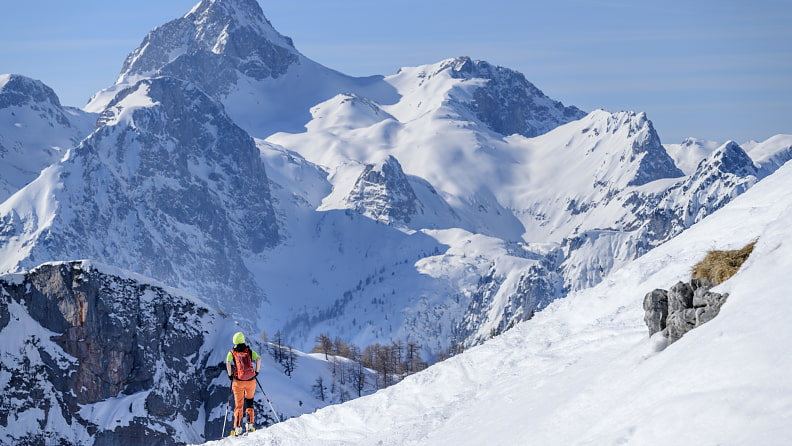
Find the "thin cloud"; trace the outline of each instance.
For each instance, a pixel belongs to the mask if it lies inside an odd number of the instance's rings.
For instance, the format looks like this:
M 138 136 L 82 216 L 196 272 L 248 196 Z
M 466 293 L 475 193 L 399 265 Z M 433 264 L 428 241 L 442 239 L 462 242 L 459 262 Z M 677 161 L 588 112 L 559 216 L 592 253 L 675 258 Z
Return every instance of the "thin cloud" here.
M 139 40 L 117 39 L 56 39 L 51 40 L 37 40 L 15 41 L 0 41 L 0 53 L 23 53 L 33 51 L 72 50 L 79 50 L 99 48 L 120 47 L 127 47 L 131 49 L 140 44 Z

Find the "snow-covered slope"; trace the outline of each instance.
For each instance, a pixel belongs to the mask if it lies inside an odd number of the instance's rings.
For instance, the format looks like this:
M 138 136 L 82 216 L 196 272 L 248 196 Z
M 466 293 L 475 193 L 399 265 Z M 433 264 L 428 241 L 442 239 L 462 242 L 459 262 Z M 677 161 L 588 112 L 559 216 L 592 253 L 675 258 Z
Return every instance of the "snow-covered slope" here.
M 792 184 L 792 165 L 787 165 L 737 199 L 677 237 L 612 274 L 599 285 L 554 302 L 532 319 L 496 338 L 373 395 L 285 422 L 244 438 L 207 444 L 265 445 L 448 445 L 517 444 L 567 445 L 638 444 L 648 446 L 673 444 L 784 445 L 792 436 L 788 415 L 792 409 L 792 356 L 785 353 L 792 342 L 788 274 L 792 266 L 792 204 L 788 192 Z M 759 239 L 751 256 L 736 275 L 715 289 L 730 295 L 718 316 L 668 347 L 660 334 L 650 338 L 643 320 L 643 294 L 689 278 L 690 268 L 711 249 L 735 249 Z
M 762 169 L 770 172 L 774 171 L 791 159 L 792 159 L 792 135 L 778 134 L 762 142 L 751 144 L 750 148 L 746 149 L 749 154 Z
M 469 65 L 488 65 L 463 59 L 403 70 L 385 79 L 399 90 L 402 100 L 387 106 L 355 96 L 341 95 L 312 108 L 313 119 L 302 133 L 277 133 L 258 145 L 273 145 L 299 153 L 308 162 L 323 167 L 332 191 L 323 198 L 319 211 L 339 210 L 368 217 L 398 229 L 426 234 L 449 248 L 415 264 L 417 272 L 433 264 L 430 284 L 408 289 L 400 279 L 413 269 L 400 268 L 398 274 L 389 263 L 368 260 L 376 269 L 396 275 L 391 281 L 386 273 L 367 293 L 386 298 L 393 308 L 415 308 L 410 299 L 416 295 L 433 304 L 420 308 L 420 313 L 432 312 L 433 319 L 450 321 L 439 325 L 444 338 L 468 344 L 478 342 L 524 319 L 565 292 L 595 285 L 610 272 L 673 237 L 747 189 L 761 177 L 750 158 L 735 144 L 715 152 L 688 177 L 678 169 L 663 147 L 655 130 L 644 113 L 596 111 L 535 137 L 497 134 L 463 103 L 484 79 L 459 77 L 457 71 Z M 308 311 L 287 332 L 313 333 L 317 330 L 347 330 L 361 320 L 363 308 L 337 307 L 346 291 L 314 275 L 317 287 L 338 297 L 329 305 L 316 299 L 304 303 Z M 393 332 L 425 339 L 410 317 L 395 321 L 392 314 L 387 325 L 399 327 Z M 414 251 L 402 242 L 396 256 L 409 259 Z
M 792 135 L 779 134 L 760 142 L 754 140 L 739 144 L 750 156 L 758 166 L 764 170 L 764 174 L 773 172 L 787 161 L 792 158 Z M 664 146 L 679 168 L 689 175 L 694 173 L 699 163 L 710 155 L 724 144 L 718 142 L 701 140 L 694 138 L 689 138 L 680 144 L 665 144 Z
M 57 161 L 65 154 L 67 149 L 76 145 L 92 130 L 97 116 L 75 109 L 61 106 L 59 100 L 54 91 L 41 82 L 18 75 L 2 74 L 0 78 L 0 202 L 36 178 L 43 169 Z
M 693 173 L 700 161 L 707 157 L 719 147 L 723 144 L 721 142 L 702 140 L 695 138 L 687 138 L 680 144 L 663 144 L 669 154 L 674 160 L 675 163 L 684 173 L 689 175 Z

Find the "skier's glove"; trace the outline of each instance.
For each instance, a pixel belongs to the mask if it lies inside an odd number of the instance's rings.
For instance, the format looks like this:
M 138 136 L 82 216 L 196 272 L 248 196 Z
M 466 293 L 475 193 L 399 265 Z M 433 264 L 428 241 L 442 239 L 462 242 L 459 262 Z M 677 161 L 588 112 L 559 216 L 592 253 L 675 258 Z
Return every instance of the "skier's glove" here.
M 228 376 L 229 381 L 233 381 L 233 375 L 231 374 L 226 375 Z

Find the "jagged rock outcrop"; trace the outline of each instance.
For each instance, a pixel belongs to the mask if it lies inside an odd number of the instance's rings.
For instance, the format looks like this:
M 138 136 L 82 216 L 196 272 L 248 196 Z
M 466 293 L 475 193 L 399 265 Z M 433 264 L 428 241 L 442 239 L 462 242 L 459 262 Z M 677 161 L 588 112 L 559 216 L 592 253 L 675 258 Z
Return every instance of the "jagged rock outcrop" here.
M 601 264 L 604 271 L 611 271 L 619 265 L 618 261 L 636 258 L 672 238 L 722 207 L 754 185 L 760 178 L 758 169 L 740 146 L 730 142 L 722 146 L 700 162 L 695 172 L 688 176 L 683 176 L 675 183 L 659 191 L 640 188 L 628 188 L 613 195 L 613 200 L 620 204 L 627 212 L 617 220 L 616 224 L 606 229 L 584 232 L 564 242 L 570 247 L 570 259 L 567 263 L 578 277 L 582 277 L 582 267 L 592 259 Z M 592 256 L 585 248 L 587 243 L 593 246 L 617 247 L 618 251 L 609 256 Z M 584 287 L 595 284 L 603 275 L 592 274 L 593 279 L 587 279 Z M 573 282 L 571 289 L 581 288 Z M 647 153 L 646 159 L 654 159 Z
M 355 183 L 354 187 L 346 199 L 356 212 L 386 224 L 409 224 L 414 214 L 423 212 L 423 208 L 399 163 L 394 157 L 389 155 L 380 163 L 367 164 Z
M 657 289 L 650 292 L 645 296 L 643 304 L 645 315 L 644 320 L 648 327 L 651 335 L 666 328 L 666 320 L 668 316 L 668 291 L 661 289 Z
M 76 261 L 43 265 L 29 272 L 0 277 L 0 331 L 3 337 L 0 378 L 0 443 L 20 445 L 60 444 L 126 445 L 131 444 L 170 445 L 203 440 L 205 432 L 219 432 L 219 424 L 209 418 L 207 407 L 219 404 L 226 394 L 217 394 L 210 382 L 223 371 L 217 365 L 209 363 L 210 353 L 205 345 L 215 332 L 218 315 L 191 297 L 175 294 L 157 285 L 103 272 L 90 263 Z M 184 432 L 194 432 L 191 438 Z
M 711 292 L 712 284 L 706 280 L 694 279 L 688 283 L 680 281 L 669 290 L 657 289 L 646 294 L 643 303 L 645 314 L 644 320 L 651 335 L 661 331 L 666 338 L 671 342 L 677 341 L 687 332 L 714 318 L 729 295 Z
M 631 144 L 632 151 L 630 162 L 634 159 L 639 160 L 639 166 L 634 177 L 627 186 L 640 186 L 659 179 L 681 177 L 685 174 L 677 167 L 662 145 L 659 137 L 651 121 L 646 117 L 645 113 L 628 113 L 628 116 L 635 117 L 629 120 L 630 125 L 628 135 L 636 135 Z
M 746 190 L 758 181 L 754 164 L 737 145 L 727 144 L 701 161 L 695 171 L 659 194 L 647 194 L 640 191 L 634 191 L 628 194 L 624 202 L 625 207 L 631 208 L 635 220 L 627 222 L 629 228 L 637 224 L 647 224 L 654 238 L 664 241 L 712 213 Z

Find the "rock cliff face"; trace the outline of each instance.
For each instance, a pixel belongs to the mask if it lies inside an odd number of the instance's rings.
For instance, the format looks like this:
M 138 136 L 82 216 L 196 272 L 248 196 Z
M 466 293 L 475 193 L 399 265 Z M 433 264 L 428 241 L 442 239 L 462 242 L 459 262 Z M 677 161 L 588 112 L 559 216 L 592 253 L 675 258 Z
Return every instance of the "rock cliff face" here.
M 219 422 L 207 420 L 211 404 L 219 405 L 225 394 L 219 396 L 210 382 L 222 372 L 218 366 L 209 363 L 210 352 L 204 346 L 213 335 L 218 316 L 190 297 L 175 295 L 159 286 L 103 272 L 84 261 L 43 265 L 27 273 L 0 277 L 0 332 L 3 338 L 0 378 L 0 443 L 19 445 L 64 444 L 123 445 L 134 444 L 164 445 L 202 440 L 207 432 L 219 434 Z

